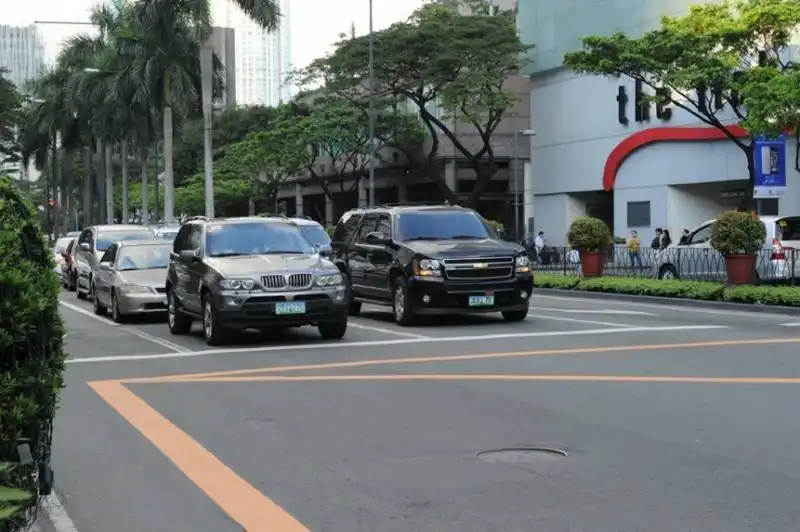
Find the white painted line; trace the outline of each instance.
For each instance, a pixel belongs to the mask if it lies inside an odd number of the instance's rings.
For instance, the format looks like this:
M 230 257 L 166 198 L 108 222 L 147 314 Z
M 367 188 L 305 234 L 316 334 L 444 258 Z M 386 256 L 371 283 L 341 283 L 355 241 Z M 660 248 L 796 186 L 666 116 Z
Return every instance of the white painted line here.
M 95 314 L 78 306 L 62 301 L 58 301 L 61 305 L 75 312 L 79 313 L 109 326 L 122 328 L 121 329 L 140 338 L 151 342 L 176 352 L 189 352 L 189 349 L 164 339 L 159 338 L 143 331 L 130 327 L 121 326 L 109 319 Z
M 781 326 L 788 327 L 800 327 L 800 322 L 795 322 L 793 323 L 787 323 L 781 324 Z
M 528 307 L 533 310 L 540 311 L 557 312 L 571 314 L 569 313 L 582 314 L 597 314 L 620 315 L 643 316 L 657 316 L 657 314 L 647 312 L 623 310 L 614 310 L 600 309 L 594 310 L 582 309 L 552 308 L 533 306 Z
M 521 332 L 504 334 L 418 338 L 354 342 L 325 342 L 309 344 L 287 345 L 226 349 L 215 349 L 185 352 L 156 354 L 75 358 L 66 361 L 67 364 L 101 362 L 131 361 L 199 357 L 224 354 L 225 355 L 237 354 L 326 349 L 334 348 L 338 349 L 428 343 L 472 342 L 479 341 L 544 337 L 552 337 L 602 335 L 618 335 L 628 333 L 644 332 L 695 331 L 728 329 L 728 326 L 709 325 L 707 326 L 682 326 L 613 328 L 566 331 Z
M 623 329 L 637 328 L 637 326 L 625 324 L 609 322 L 589 320 L 578 319 L 546 315 L 530 314 L 526 317 L 531 318 L 547 320 L 586 324 L 601 325 L 607 327 L 616 327 Z
M 402 337 L 423 339 L 431 337 L 424 335 L 397 331 L 389 329 L 364 325 L 358 323 L 354 323 L 351 319 L 348 323 L 348 327 L 376 332 L 384 334 L 389 334 Z
M 44 500 L 42 506 L 48 517 L 56 532 L 78 532 L 78 530 L 58 497 L 53 490 L 51 494 L 43 498 Z

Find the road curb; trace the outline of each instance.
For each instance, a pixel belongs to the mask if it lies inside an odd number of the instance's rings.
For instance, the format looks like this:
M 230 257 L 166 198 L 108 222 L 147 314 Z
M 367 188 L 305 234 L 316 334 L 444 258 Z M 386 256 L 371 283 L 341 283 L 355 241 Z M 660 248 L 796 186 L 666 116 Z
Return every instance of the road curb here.
M 620 301 L 700 308 L 706 308 L 712 310 L 725 310 L 749 313 L 772 314 L 795 316 L 800 316 L 800 307 L 791 307 L 772 305 L 751 304 L 719 301 L 706 301 L 678 298 L 659 297 L 655 296 L 623 294 L 577 290 L 567 290 L 547 288 L 535 288 L 533 300 L 536 294 L 570 296 L 588 299 L 610 299 Z

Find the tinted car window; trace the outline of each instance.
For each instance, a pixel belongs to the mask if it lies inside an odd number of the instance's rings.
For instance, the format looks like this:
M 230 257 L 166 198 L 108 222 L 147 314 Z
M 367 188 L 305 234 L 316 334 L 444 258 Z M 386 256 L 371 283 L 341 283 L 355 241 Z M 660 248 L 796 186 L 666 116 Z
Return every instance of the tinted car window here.
M 491 238 L 489 230 L 475 213 L 470 211 L 415 211 L 402 213 L 396 216 L 395 238 L 400 241 L 419 240 L 464 239 L 478 239 Z
M 780 240 L 785 240 L 789 241 L 794 240 L 800 240 L 800 217 L 789 217 L 780 219 L 776 224 L 777 226 L 776 237 Z
M 124 241 L 147 240 L 153 239 L 153 233 L 147 230 L 143 230 L 141 231 L 111 231 L 99 233 L 97 240 L 96 247 L 97 251 L 105 251 L 114 243 Z
M 104 262 L 113 263 L 115 259 L 115 257 L 116 247 L 112 245 L 112 246 L 108 248 L 102 256 L 100 260 L 100 262 Z
M 173 251 L 176 253 L 180 253 L 180 251 L 188 249 L 187 247 L 188 239 L 192 229 L 192 225 L 185 225 L 181 227 L 173 243 Z
M 332 242 L 326 231 L 321 226 L 313 225 L 304 225 L 299 227 L 300 230 L 305 237 L 310 241 L 312 245 L 328 245 Z
M 363 242 L 368 234 L 375 231 L 376 224 L 377 220 L 377 215 L 373 214 L 368 214 L 363 217 L 362 221 L 357 234 L 356 239 L 357 242 Z
M 347 242 L 352 238 L 358 226 L 358 223 L 361 218 L 361 215 L 349 215 L 345 214 L 340 221 L 334 232 L 333 241 L 342 243 Z
M 248 223 L 225 224 L 207 227 L 206 248 L 208 256 L 224 256 L 251 255 L 275 253 L 314 253 L 313 247 L 294 225 L 275 223 L 254 222 Z
M 124 247 L 120 250 L 118 260 L 118 269 L 122 271 L 127 270 L 157 269 L 168 268 L 168 265 L 171 245 L 157 245 L 135 246 Z
M 376 227 L 376 231 L 380 232 L 387 236 L 391 237 L 392 233 L 392 229 L 391 218 L 388 214 L 384 214 L 379 216 Z

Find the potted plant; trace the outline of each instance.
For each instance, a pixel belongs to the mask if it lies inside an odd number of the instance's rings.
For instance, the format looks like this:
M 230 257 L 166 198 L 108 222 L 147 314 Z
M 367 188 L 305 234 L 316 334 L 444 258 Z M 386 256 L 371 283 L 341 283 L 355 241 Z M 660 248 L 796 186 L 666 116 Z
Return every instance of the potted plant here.
M 597 277 L 602 275 L 606 256 L 610 246 L 613 241 L 608 226 L 597 218 L 583 216 L 575 219 L 570 226 L 567 235 L 568 240 L 572 248 L 578 250 L 582 267 L 582 273 L 584 277 Z
M 766 229 L 764 225 L 755 213 L 745 212 L 729 211 L 721 214 L 716 220 L 711 229 L 711 244 L 714 249 L 722 254 L 725 260 L 728 282 L 733 285 L 750 284 L 753 280 L 759 251 L 763 248 L 766 236 Z

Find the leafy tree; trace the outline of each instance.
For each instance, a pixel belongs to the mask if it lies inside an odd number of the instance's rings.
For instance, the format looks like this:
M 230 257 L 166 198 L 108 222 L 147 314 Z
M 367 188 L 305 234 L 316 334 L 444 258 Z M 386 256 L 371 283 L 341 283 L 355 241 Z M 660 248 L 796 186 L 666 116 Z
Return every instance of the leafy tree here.
M 663 17 L 660 27 L 634 39 L 618 32 L 610 36 L 592 36 L 583 38 L 583 50 L 566 54 L 564 62 L 579 73 L 612 76 L 624 76 L 640 82 L 657 91 L 656 102 L 673 105 L 704 123 L 719 129 L 745 153 L 751 185 L 755 179 L 753 138 L 762 134 L 773 135 L 788 125 L 796 130 L 798 122 L 798 66 L 786 61 L 790 38 L 800 27 L 800 4 L 795 0 L 755 0 L 729 1 L 692 7 L 687 15 L 680 17 Z M 735 119 L 749 132 L 750 138 L 740 139 L 728 127 Z
M 8 72 L 0 67 L 0 168 L 9 163 L 18 163 L 21 159 L 20 152 L 20 148 L 17 141 L 17 128 L 19 125 L 21 117 L 21 97 L 14 84 L 4 76 Z
M 463 3 L 434 3 L 423 6 L 406 21 L 374 34 L 374 69 L 378 93 L 382 99 L 386 97 L 418 114 L 431 141 L 424 153 L 407 153 L 417 165 L 422 167 L 448 200 L 455 202 L 455 194 L 447 185 L 436 163 L 442 137 L 446 138 L 467 161 L 476 174 L 476 183 L 467 203 L 473 206 L 498 168 L 491 140 L 497 127 L 518 99 L 504 86 L 508 77 L 518 72 L 523 54 L 529 47 L 520 42 L 516 29 L 515 16 L 512 11 L 498 11 L 492 6 L 476 3 L 465 10 Z M 300 76 L 304 82 L 323 82 L 327 90 L 352 101 L 363 102 L 368 81 L 368 36 L 340 40 L 333 53 L 312 63 Z M 472 127 L 479 139 L 476 146 L 465 145 L 456 134 L 456 123 L 459 131 Z

